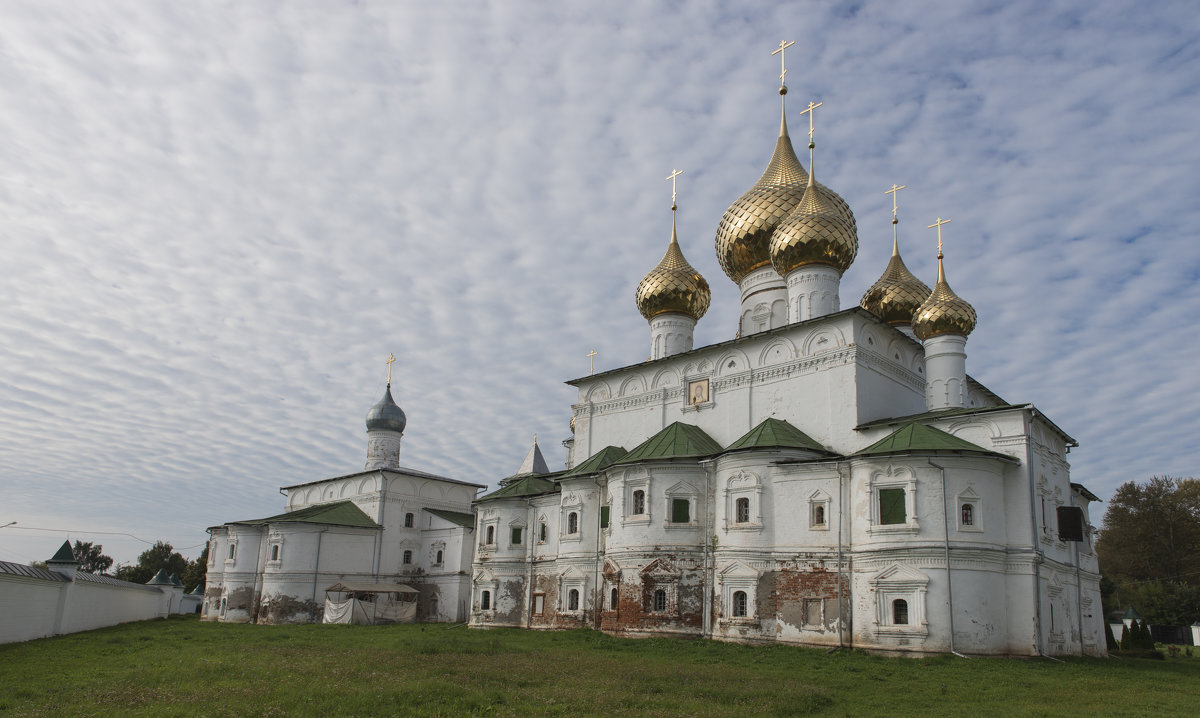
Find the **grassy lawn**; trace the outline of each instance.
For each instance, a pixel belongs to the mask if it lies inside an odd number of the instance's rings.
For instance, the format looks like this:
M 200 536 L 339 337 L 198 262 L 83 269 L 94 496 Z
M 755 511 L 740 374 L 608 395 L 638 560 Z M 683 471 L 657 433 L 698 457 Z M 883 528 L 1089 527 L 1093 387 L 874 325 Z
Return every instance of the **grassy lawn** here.
M 477 631 L 433 625 L 279 627 L 201 623 L 189 617 L 125 625 L 91 632 L 0 647 L 0 715 L 179 715 L 632 716 L 777 716 L 810 715 L 933 716 L 1196 715 L 1200 699 L 1200 660 L 1072 659 L 1068 661 L 936 658 L 912 660 L 781 646 L 745 646 L 704 641 L 618 639 L 591 631 L 543 633 L 507 630 Z

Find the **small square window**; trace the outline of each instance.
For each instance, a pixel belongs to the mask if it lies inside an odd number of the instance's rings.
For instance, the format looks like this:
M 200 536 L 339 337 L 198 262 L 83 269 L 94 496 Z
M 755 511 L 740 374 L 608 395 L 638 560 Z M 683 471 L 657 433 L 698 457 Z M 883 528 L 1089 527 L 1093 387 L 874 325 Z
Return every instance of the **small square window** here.
M 674 498 L 671 502 L 671 523 L 690 523 L 690 503 L 688 499 Z
M 878 496 L 880 523 L 884 525 L 906 524 L 905 490 L 901 488 L 888 488 L 878 490 Z

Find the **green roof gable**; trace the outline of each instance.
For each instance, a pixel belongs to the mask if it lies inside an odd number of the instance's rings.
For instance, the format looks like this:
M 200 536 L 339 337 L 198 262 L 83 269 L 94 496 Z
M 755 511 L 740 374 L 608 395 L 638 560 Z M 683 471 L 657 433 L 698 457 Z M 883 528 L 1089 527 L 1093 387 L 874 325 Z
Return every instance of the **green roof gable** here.
M 474 514 L 435 509 L 425 508 L 426 512 L 462 527 L 471 528 L 474 526 Z
M 949 451 L 966 452 L 1010 459 L 1011 457 L 984 448 L 941 430 L 914 422 L 903 426 L 883 439 L 851 456 L 861 456 L 885 455 L 912 452 Z
M 680 422 L 674 422 L 631 451 L 615 463 L 626 464 L 639 461 L 702 457 L 712 456 L 721 453 L 723 447 L 698 427 Z
M 623 447 L 609 446 L 603 449 L 588 459 L 564 473 L 562 477 L 566 477 L 596 473 L 618 461 L 628 453 Z
M 173 584 L 170 578 L 167 574 L 165 568 L 160 568 L 156 575 L 149 580 L 146 585 L 158 585 L 171 586 Z
M 293 522 L 335 525 L 353 527 L 382 528 L 349 499 L 330 503 L 311 506 L 265 518 L 231 522 L 235 524 L 258 525 L 274 523 Z
M 803 432 L 786 421 L 771 418 L 767 418 L 727 448 L 726 452 L 742 449 L 765 448 L 794 448 L 805 449 L 825 453 L 829 453 L 824 447 Z
M 47 563 L 55 563 L 72 564 L 79 565 L 75 557 L 69 541 L 64 541 L 64 543 Z
M 493 492 L 477 498 L 475 502 L 494 499 L 526 497 L 546 494 L 558 491 L 558 485 L 550 480 L 536 476 L 524 476 L 510 482 Z

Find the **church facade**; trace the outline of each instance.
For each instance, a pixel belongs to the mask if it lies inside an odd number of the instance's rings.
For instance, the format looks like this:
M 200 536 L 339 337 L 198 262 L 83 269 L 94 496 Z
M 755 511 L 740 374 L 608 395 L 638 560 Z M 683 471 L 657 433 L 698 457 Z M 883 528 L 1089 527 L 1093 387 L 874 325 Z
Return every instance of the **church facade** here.
M 285 512 L 269 517 L 211 526 L 202 620 L 246 623 L 301 623 L 322 621 L 326 588 L 337 583 L 402 584 L 418 590 L 416 620 L 463 622 L 468 614 L 474 523 L 471 503 L 482 486 L 399 466 L 399 450 L 407 419 L 391 395 L 390 380 L 383 397 L 367 414 L 368 451 L 365 471 L 281 488 L 286 497 Z
M 693 329 L 710 304 L 709 284 L 685 259 L 673 223 L 666 254 L 637 288 L 636 305 L 650 325 L 649 361 L 576 379 L 566 471 L 548 471 L 536 443 L 519 472 L 477 500 L 470 619 L 472 627 L 562 628 L 588 626 L 623 635 L 682 635 L 751 642 L 783 642 L 895 652 L 1018 655 L 1105 655 L 1106 647 L 1088 504 L 1097 498 L 1070 478 L 1067 454 L 1077 443 L 1029 402 L 1009 403 L 966 374 L 966 343 L 978 320 L 974 308 L 951 289 L 945 275 L 939 220 L 939 275 L 933 290 L 912 275 L 901 260 L 895 210 L 892 260 L 858 307 L 840 309 L 839 282 L 858 249 L 857 223 L 846 201 L 814 178 L 812 140 L 807 171 L 795 155 L 784 114 L 772 158 L 760 180 L 729 207 L 715 235 L 718 261 L 742 295 L 737 338 L 694 349 Z

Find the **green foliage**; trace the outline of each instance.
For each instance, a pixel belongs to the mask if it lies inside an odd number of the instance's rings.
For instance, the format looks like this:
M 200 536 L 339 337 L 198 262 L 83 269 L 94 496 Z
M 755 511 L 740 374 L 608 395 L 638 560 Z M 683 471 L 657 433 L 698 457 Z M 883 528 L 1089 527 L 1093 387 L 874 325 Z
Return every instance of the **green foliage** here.
M 877 657 L 853 651 L 663 639 L 621 639 L 590 630 L 546 632 L 501 629 L 477 631 L 434 624 L 377 626 L 319 625 L 267 626 L 202 623 L 191 616 L 117 626 L 87 633 L 0 646 L 0 715 L 184 715 L 627 716 L 650 715 L 726 716 L 865 715 L 879 716 L 1146 715 L 1191 715 L 1200 699 L 1200 660 L 1112 660 L 1069 658 L 1062 662 L 986 658 L 967 661 L 948 656 L 917 659 Z
M 209 552 L 209 545 L 207 541 L 199 557 L 195 560 L 189 563 L 185 571 L 179 575 L 183 583 L 186 592 L 191 592 L 196 586 L 204 583 L 206 575 Z
M 175 551 L 170 543 L 158 541 L 150 548 L 140 554 L 136 566 L 118 566 L 114 573 L 117 578 L 124 580 L 143 584 L 150 580 L 161 569 L 165 569 L 168 575 L 174 574 L 181 575 L 188 569 L 188 561 L 182 555 Z
M 1105 621 L 1106 644 L 1109 651 L 1118 650 L 1120 647 L 1112 631 L 1111 626 L 1108 621 Z
M 114 561 L 112 558 L 102 553 L 102 545 L 76 540 L 72 548 L 72 552 L 82 571 L 89 573 L 103 573 L 111 567 Z

